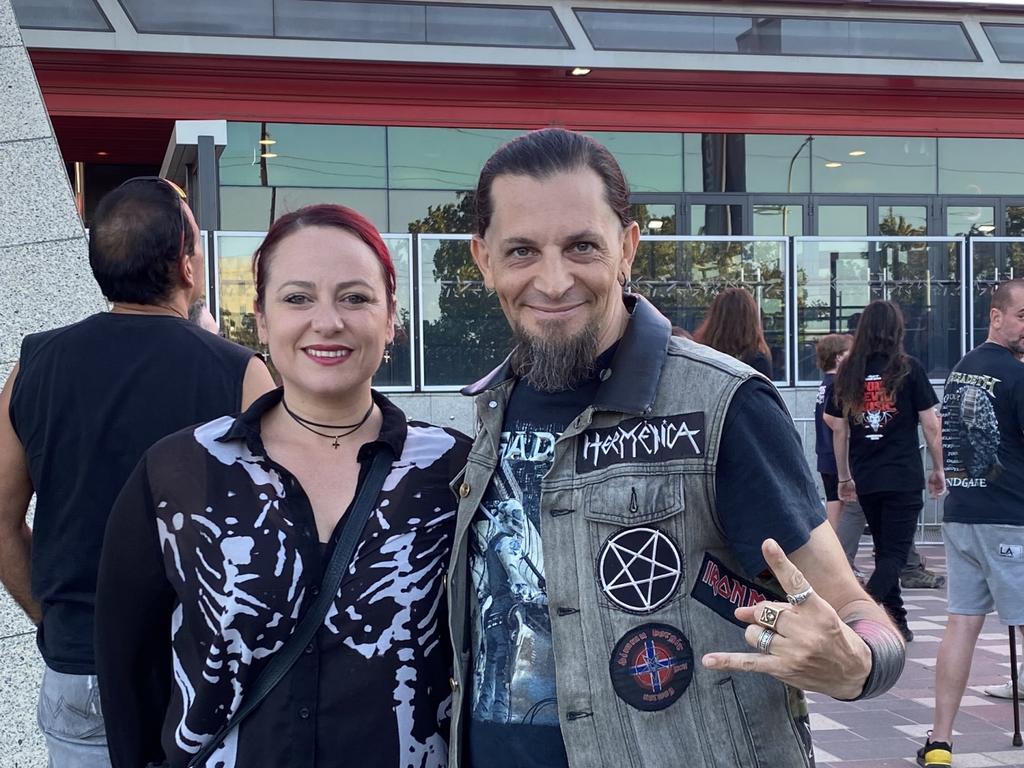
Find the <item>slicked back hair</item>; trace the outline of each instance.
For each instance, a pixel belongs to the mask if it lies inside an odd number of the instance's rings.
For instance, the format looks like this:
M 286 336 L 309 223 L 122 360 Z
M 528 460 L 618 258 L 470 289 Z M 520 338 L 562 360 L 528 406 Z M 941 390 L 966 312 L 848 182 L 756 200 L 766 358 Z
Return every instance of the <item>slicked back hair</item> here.
M 515 175 L 544 180 L 558 173 L 566 173 L 588 168 L 596 173 L 602 181 L 605 199 L 625 228 L 632 222 L 629 206 L 629 186 L 618 163 L 607 148 L 594 139 L 583 134 L 559 128 L 546 128 L 522 135 L 503 145 L 486 161 L 481 171 L 474 198 L 476 234 L 483 238 L 490 225 L 493 213 L 492 188 L 495 178 L 504 175 Z
M 89 260 L 93 274 L 103 294 L 109 301 L 149 304 L 165 301 L 177 285 L 176 269 L 183 254 L 191 255 L 195 248 L 194 233 L 180 206 L 185 204 L 168 185 L 160 183 L 129 183 L 111 191 L 100 202 L 90 229 Z

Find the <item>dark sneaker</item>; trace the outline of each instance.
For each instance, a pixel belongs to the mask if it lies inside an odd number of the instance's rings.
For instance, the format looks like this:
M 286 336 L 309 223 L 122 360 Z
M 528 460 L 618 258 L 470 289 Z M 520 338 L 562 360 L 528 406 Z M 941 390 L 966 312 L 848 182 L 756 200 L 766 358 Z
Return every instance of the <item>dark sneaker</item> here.
M 917 753 L 917 764 L 923 768 L 949 768 L 952 764 L 952 748 L 950 744 L 945 742 L 933 742 L 929 739 L 926 739 L 926 743 L 924 747 L 920 748 Z
M 922 566 L 917 566 L 916 568 L 904 570 L 900 576 L 901 587 L 908 589 L 938 589 L 944 587 L 947 580 L 945 576 L 938 575 L 928 570 Z
M 895 622 L 897 628 L 906 643 L 912 642 L 914 638 L 914 634 L 905 621 Z

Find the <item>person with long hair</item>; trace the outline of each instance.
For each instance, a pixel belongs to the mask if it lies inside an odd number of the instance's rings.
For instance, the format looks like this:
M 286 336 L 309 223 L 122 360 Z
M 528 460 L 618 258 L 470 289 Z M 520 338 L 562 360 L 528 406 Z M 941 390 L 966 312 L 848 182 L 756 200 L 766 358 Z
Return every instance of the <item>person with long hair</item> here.
M 394 767 L 447 765 L 452 647 L 446 631 L 445 575 L 454 531 L 456 500 L 448 485 L 467 460 L 468 438 L 457 432 L 411 421 L 370 383 L 395 332 L 396 280 L 393 262 L 376 228 L 360 214 L 340 205 L 316 205 L 285 215 L 274 223 L 254 256 L 256 325 L 283 383 L 239 415 L 226 416 L 172 435 L 146 452 L 111 512 L 100 568 L 97 613 L 97 651 L 100 688 L 113 768 L 209 766 Z
M 868 593 L 885 607 L 907 641 L 914 637 L 906 621 L 899 576 L 907 560 L 923 501 L 924 470 L 918 447 L 917 424 L 921 424 L 933 465 L 927 484 L 930 494 L 937 499 L 944 491 L 939 418 L 933 407 L 939 403 L 921 363 L 904 352 L 904 320 L 900 308 L 891 301 L 873 301 L 862 314 L 850 352 L 839 366 L 833 382 L 833 397 L 826 405 L 825 422 L 832 428 L 840 497 L 843 501 L 859 501 L 869 525 L 875 547 L 875 569 L 866 586 Z
M 704 320 L 694 334 L 694 339 L 705 345 L 736 358 L 750 366 L 772 381 L 773 375 L 771 353 L 764 336 L 759 310 L 752 295 L 743 288 L 731 287 L 723 290 L 715 296 Z

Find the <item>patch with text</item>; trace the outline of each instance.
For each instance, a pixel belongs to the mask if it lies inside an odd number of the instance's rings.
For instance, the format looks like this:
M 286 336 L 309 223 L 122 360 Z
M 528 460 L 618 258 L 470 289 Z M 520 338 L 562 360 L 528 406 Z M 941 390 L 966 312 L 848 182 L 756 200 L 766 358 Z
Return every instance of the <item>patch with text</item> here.
M 628 419 L 612 427 L 588 430 L 580 434 L 577 439 L 576 471 L 581 474 L 624 463 L 656 463 L 670 460 L 703 456 L 705 449 L 705 417 L 702 411 L 686 414 L 648 419 L 642 418 Z
M 617 695 L 630 706 L 643 711 L 658 711 L 668 708 L 681 697 L 692 681 L 694 662 L 692 646 L 682 631 L 665 624 L 650 623 L 633 628 L 616 643 L 610 661 L 611 682 Z
M 705 553 L 704 559 L 691 592 L 691 596 L 723 618 L 744 629 L 748 626 L 733 615 L 735 608 L 752 606 L 766 600 L 785 602 L 784 598 L 773 593 L 736 574 L 709 553 Z

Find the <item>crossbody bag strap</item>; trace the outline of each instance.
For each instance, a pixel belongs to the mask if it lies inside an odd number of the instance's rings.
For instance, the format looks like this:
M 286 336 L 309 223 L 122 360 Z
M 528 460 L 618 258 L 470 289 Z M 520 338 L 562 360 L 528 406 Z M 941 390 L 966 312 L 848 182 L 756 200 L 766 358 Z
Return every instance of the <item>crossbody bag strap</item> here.
M 275 653 L 253 685 L 237 711 L 188 763 L 188 768 L 198 768 L 234 728 L 238 726 L 259 704 L 287 673 L 315 636 L 330 606 L 334 601 L 344 574 L 348 568 L 363 530 L 390 469 L 393 459 L 391 450 L 382 444 L 375 455 L 367 475 L 359 490 L 355 501 L 345 518 L 339 538 L 323 576 L 320 590 L 292 634 L 281 648 Z

